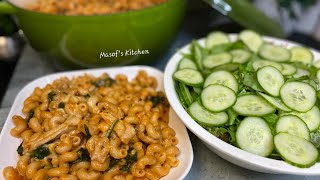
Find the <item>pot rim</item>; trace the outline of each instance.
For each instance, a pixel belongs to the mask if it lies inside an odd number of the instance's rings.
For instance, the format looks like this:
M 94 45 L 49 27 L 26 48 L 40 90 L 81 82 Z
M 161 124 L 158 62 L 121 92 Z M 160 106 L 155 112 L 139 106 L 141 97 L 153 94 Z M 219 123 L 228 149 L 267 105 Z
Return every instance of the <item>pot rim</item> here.
M 71 15 L 55 14 L 45 13 L 37 11 L 30 10 L 26 8 L 19 7 L 9 0 L 3 0 L 11 6 L 19 10 L 18 12 L 20 11 L 27 13 L 44 16 L 53 17 L 73 18 L 88 18 L 107 17 L 126 16 L 135 15 L 133 14 L 143 13 L 148 11 L 152 11 L 158 9 L 165 8 L 165 7 L 170 5 L 175 2 L 179 1 L 183 1 L 185 2 L 187 0 L 168 0 L 165 2 L 155 5 L 151 6 L 141 9 L 125 11 L 113 13 L 106 14 L 102 14 L 84 15 Z M 17 12 L 15 13 L 12 14 L 17 14 Z

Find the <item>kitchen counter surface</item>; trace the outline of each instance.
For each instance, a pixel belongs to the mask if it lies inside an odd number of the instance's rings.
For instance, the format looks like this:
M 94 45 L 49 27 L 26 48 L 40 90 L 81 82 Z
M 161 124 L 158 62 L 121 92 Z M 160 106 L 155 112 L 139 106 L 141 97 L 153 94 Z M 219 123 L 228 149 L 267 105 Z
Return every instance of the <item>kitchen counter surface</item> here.
M 258 179 L 275 179 L 279 180 L 320 179 L 320 177 L 290 176 L 292 175 L 278 175 L 255 172 L 250 170 L 245 169 L 230 163 L 217 155 L 208 149 L 196 136 L 189 132 L 194 152 L 194 161 L 191 169 L 185 180 L 212 179 L 235 179 L 239 180 Z M 59 71 L 53 67 L 50 63 L 46 62 L 42 59 L 39 56 L 30 46 L 26 46 L 19 60 L 1 105 L 0 112 L 0 132 L 2 128 L 14 99 L 20 90 L 29 82 L 39 77 Z M 194 38 L 199 38 L 208 32 L 208 30 L 204 29 L 200 32 L 190 31 L 181 31 L 163 56 L 158 59 L 155 63 L 150 65 L 164 71 L 165 66 L 171 55 L 175 53 L 177 49 L 190 41 Z M 208 24 L 208 22 L 203 22 L 204 24 Z M 185 23 L 184 27 L 189 23 Z

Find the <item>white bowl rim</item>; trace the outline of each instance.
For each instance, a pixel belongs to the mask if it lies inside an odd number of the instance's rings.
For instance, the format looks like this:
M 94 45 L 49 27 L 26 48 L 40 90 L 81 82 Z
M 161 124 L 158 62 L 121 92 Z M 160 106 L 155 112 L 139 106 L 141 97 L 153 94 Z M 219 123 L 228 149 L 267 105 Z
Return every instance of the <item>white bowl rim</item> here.
M 188 51 L 190 43 L 181 48 L 178 52 L 174 54 L 168 62 L 165 69 L 164 78 L 164 86 L 167 97 L 172 107 L 180 118 L 185 124 L 188 129 L 205 143 L 216 151 L 223 153 L 229 156 L 229 160 L 236 164 L 245 164 L 249 166 L 246 168 L 263 172 L 274 173 L 286 174 L 301 175 L 309 175 L 311 176 L 320 175 L 320 163 L 316 163 L 314 166 L 307 168 L 299 168 L 291 165 L 285 162 L 280 160 L 276 160 L 252 154 L 232 145 L 227 143 L 223 141 L 211 134 L 203 128 L 197 123 L 192 118 L 184 109 L 181 104 L 175 91 L 172 76 L 175 71 L 177 67 L 178 63 L 182 57 L 181 52 L 190 52 Z M 281 39 L 265 36 L 263 36 L 264 41 L 273 42 L 273 43 L 291 47 L 296 46 L 303 46 L 301 44 Z M 309 48 L 317 58 L 320 58 L 320 54 L 316 49 Z M 230 40 L 235 40 L 238 34 L 229 34 Z M 205 40 L 206 39 L 202 38 L 197 41 L 203 46 Z

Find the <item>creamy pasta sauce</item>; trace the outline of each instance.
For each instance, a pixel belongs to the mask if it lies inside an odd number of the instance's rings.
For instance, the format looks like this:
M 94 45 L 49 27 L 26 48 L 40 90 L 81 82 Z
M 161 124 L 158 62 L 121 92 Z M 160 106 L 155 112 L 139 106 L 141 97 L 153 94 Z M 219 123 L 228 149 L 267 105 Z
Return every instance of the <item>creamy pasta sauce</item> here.
M 162 3 L 168 0 L 39 0 L 34 4 L 26 8 L 35 11 L 46 13 L 54 14 L 73 15 L 87 15 L 102 14 L 106 14 L 127 11 L 141 9 Z
M 171 168 L 178 166 L 180 160 L 176 158 L 180 152 L 176 146 L 178 142 L 173 129 L 168 126 L 169 117 L 169 105 L 163 92 L 156 91 L 157 83 L 155 78 L 147 75 L 145 71 L 141 71 L 130 83 L 125 75 L 119 74 L 113 79 L 106 74 L 96 77 L 88 74 L 70 79 L 64 77 L 56 80 L 42 88 L 37 87 L 25 101 L 22 111 L 27 116 L 23 117 L 16 115 L 12 117 L 15 126 L 11 131 L 11 135 L 21 139 L 22 143 L 17 149 L 19 157 L 16 167 L 6 167 L 2 173 L 6 180 L 32 179 L 69 180 L 124 179 L 158 179 L 168 174 Z

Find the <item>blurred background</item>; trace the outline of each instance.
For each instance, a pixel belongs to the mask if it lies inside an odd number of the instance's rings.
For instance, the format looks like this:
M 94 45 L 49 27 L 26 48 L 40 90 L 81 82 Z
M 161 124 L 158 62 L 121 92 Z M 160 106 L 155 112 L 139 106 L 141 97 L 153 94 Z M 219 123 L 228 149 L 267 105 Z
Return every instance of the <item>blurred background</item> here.
M 272 36 L 276 36 L 292 40 L 319 50 L 320 46 L 320 0 L 256 0 L 252 1 L 246 0 L 241 1 L 254 6 L 256 9 L 248 6 L 236 7 L 241 5 L 237 4 L 240 0 L 228 1 L 236 12 L 232 13 L 228 12 L 228 7 L 223 0 L 188 0 L 188 3 L 185 17 L 177 35 L 163 54 L 152 65 L 163 70 L 167 60 L 178 48 L 194 39 L 203 37 L 211 31 L 216 30 L 221 30 L 230 33 L 236 33 L 246 28 L 254 28 L 262 34 L 267 34 Z M 0 79 L 0 102 L 1 102 L 15 68 L 18 63 L 24 48 L 28 45 L 22 32 L 14 22 L 14 17 L 7 15 L 0 15 L 0 70 L 1 74 Z M 259 11 L 271 18 L 275 22 L 280 25 L 282 32 L 276 31 L 267 31 L 269 27 L 265 27 L 267 23 L 262 19 L 257 18 L 255 11 Z

